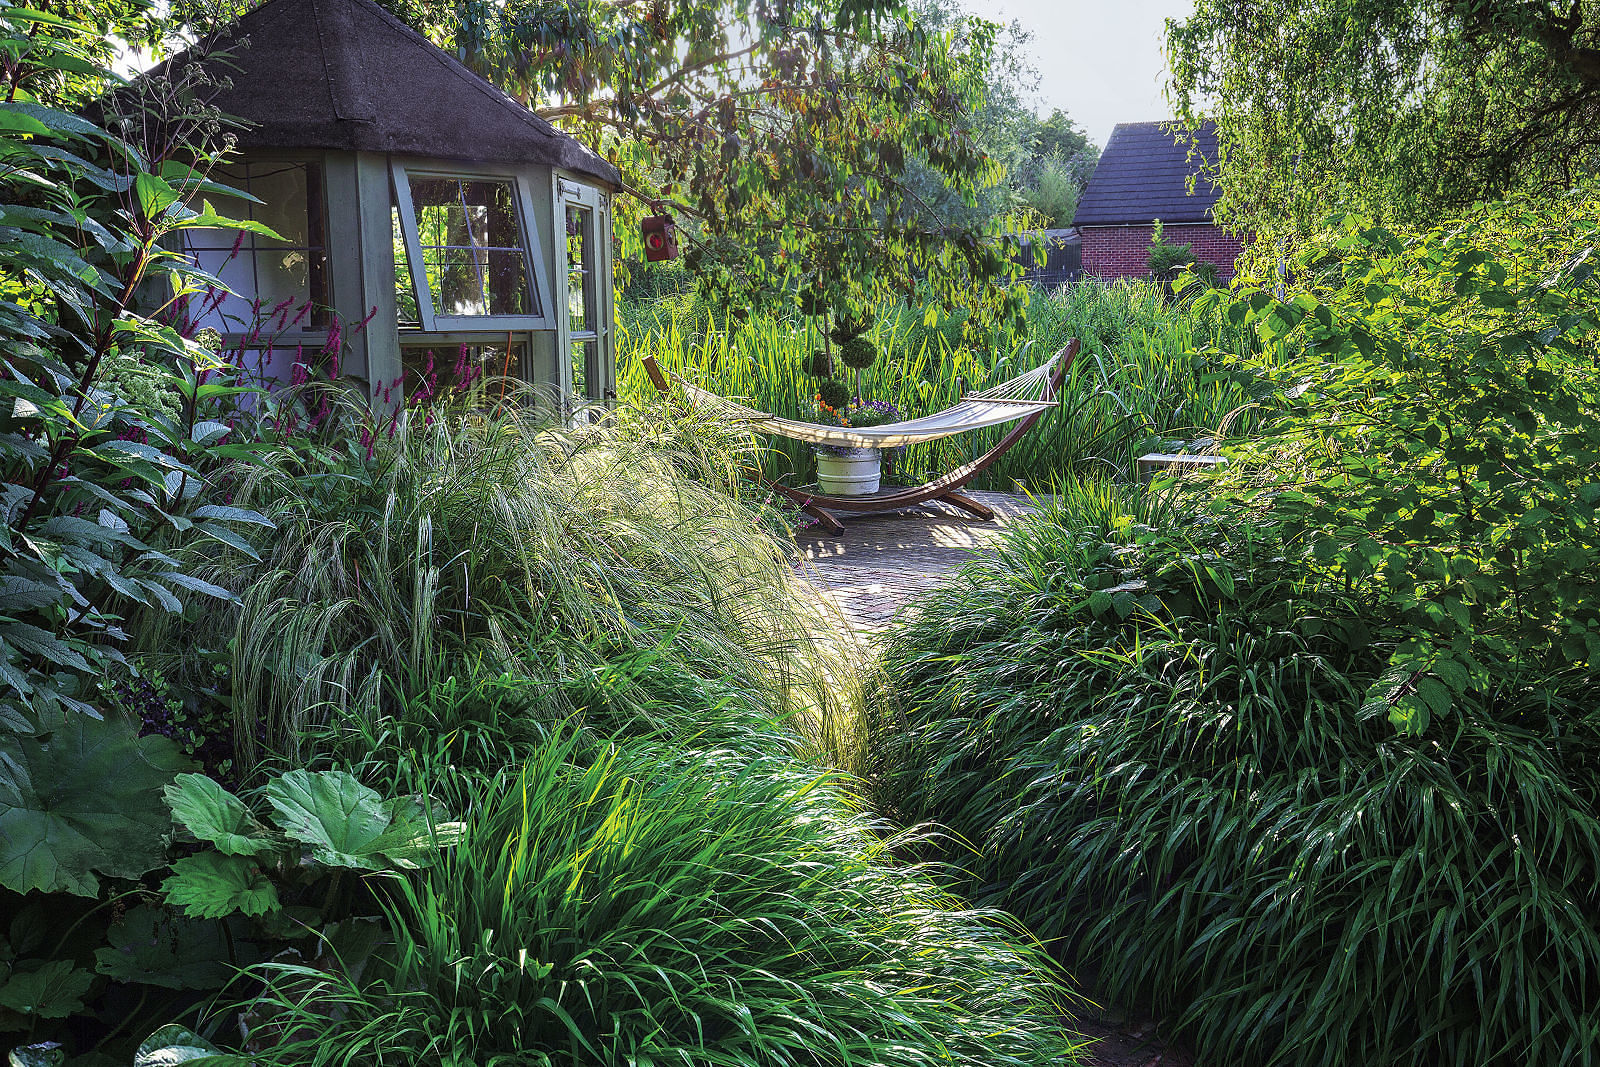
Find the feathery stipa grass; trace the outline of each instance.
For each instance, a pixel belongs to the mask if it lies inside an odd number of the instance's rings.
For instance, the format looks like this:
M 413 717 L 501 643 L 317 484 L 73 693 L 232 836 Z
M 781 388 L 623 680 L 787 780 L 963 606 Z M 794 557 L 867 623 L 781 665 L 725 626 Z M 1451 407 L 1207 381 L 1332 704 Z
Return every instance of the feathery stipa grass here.
M 851 703 L 858 673 L 853 650 L 837 640 L 824 603 L 792 572 L 784 546 L 761 528 L 763 512 L 741 494 L 728 433 L 715 422 L 679 420 L 662 405 L 630 412 L 620 426 L 553 426 L 533 405 L 479 409 L 464 404 L 429 415 L 404 414 L 365 451 L 351 434 L 328 445 L 324 470 L 307 473 L 299 444 L 265 456 L 236 490 L 236 498 L 268 512 L 278 527 L 263 563 L 246 574 L 236 567 L 207 573 L 221 584 L 236 584 L 243 605 L 231 623 L 233 704 L 244 736 L 260 736 L 267 752 L 299 764 L 311 759 L 324 724 L 372 718 L 402 695 L 432 688 L 468 665 L 478 673 L 574 677 L 650 651 L 739 694 L 745 703 L 813 738 L 839 726 Z M 613 703 L 629 703 L 637 673 L 610 671 Z

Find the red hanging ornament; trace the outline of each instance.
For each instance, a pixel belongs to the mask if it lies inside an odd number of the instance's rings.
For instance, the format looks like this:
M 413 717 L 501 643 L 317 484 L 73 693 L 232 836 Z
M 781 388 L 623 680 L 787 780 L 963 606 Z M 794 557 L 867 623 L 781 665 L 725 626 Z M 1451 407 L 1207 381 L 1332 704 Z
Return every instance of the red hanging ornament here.
M 678 249 L 675 224 L 671 216 L 663 214 L 645 217 L 641 221 L 641 227 L 647 261 L 656 262 L 677 259 Z

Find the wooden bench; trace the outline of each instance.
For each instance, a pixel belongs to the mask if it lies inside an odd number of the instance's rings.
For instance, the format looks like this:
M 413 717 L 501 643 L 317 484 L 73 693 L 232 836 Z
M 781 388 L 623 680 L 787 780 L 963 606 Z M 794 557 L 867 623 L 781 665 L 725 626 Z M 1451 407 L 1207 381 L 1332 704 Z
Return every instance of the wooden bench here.
M 1210 454 L 1166 453 L 1151 453 L 1137 458 L 1137 471 L 1142 483 L 1148 486 L 1158 472 L 1168 471 L 1180 474 L 1209 471 L 1227 464 L 1226 457 Z

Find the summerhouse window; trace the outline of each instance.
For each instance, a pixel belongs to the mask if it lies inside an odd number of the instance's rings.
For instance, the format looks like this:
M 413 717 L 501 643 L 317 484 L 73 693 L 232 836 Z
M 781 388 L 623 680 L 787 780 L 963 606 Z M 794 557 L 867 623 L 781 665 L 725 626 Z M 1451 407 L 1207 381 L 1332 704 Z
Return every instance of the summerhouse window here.
M 396 164 L 393 171 L 396 283 L 399 318 L 429 331 L 493 328 L 525 329 L 546 327 L 546 315 L 538 281 L 537 241 L 533 230 L 531 202 L 520 181 L 512 176 L 424 171 Z
M 276 233 L 277 237 L 231 229 L 196 229 L 183 231 L 185 250 L 199 269 L 221 282 L 223 287 L 188 295 L 186 313 L 197 328 L 212 328 L 224 334 L 277 334 L 288 331 L 325 329 L 328 321 L 327 268 L 322 170 L 315 162 L 254 161 L 217 167 L 209 174 L 210 180 L 249 195 L 254 201 L 206 192 L 204 196 L 223 216 L 262 223 Z
M 597 229 L 599 190 L 562 179 L 559 186 L 562 198 L 565 239 L 566 288 L 564 306 L 569 356 L 570 394 L 578 404 L 597 403 L 604 400 L 600 354 L 600 310 L 597 272 L 599 235 Z
M 467 340 L 455 342 L 443 340 L 436 342 L 403 344 L 401 348 L 404 394 L 407 398 L 433 398 L 491 383 L 487 388 L 489 397 L 504 397 L 512 388 L 508 380 L 527 377 L 527 344 L 522 341 L 513 341 L 510 345 Z

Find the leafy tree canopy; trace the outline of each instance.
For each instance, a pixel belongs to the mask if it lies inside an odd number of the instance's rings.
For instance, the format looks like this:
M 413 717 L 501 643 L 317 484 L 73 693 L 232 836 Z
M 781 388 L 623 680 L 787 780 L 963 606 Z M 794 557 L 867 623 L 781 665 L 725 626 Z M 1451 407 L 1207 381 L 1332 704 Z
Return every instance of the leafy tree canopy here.
M 1064 158 L 1070 158 L 1095 149 L 1086 134 L 1066 112 L 1056 109 L 1046 118 L 1038 121 L 1031 137 L 1031 146 L 1035 154 L 1041 156 L 1059 155 Z
M 593 145 L 619 165 L 632 199 L 619 202 L 619 230 L 632 233 L 625 214 L 664 205 L 691 224 L 686 259 L 710 290 L 744 303 L 812 297 L 846 312 L 874 295 L 911 292 L 920 279 L 947 305 L 1008 269 L 1006 251 L 989 240 L 991 216 L 942 210 L 927 197 L 926 172 L 969 206 L 1004 174 L 974 131 L 998 27 L 965 17 L 932 27 L 891 0 L 622 0 L 508 0 L 397 0 L 398 12 L 509 92 Z
M 65 13 L 53 13 L 49 3 L 16 3 L 0 0 L 0 26 L 5 46 L 0 51 L 0 75 L 4 76 L 7 101 L 40 102 L 69 109 L 80 108 L 105 90 L 119 49 L 127 45 L 150 45 L 158 42 L 169 25 L 164 12 L 145 0 L 86 0 L 71 5 Z
M 1511 192 L 1564 190 L 1600 166 L 1600 0 L 1199 0 L 1192 18 L 1167 23 L 1172 85 L 1182 118 L 1192 121 L 1203 112 L 1217 118 L 1224 146 L 1222 217 L 1260 233 L 1308 228 L 1332 208 L 1355 210 L 1389 223 L 1428 225 L 1449 211 Z
M 912 161 L 907 178 L 918 197 L 934 207 L 936 214 L 947 222 L 962 219 L 973 229 L 997 222 L 1006 232 L 1052 225 L 1069 226 L 1078 198 L 1098 159 L 1098 150 L 1067 113 L 1057 109 L 1041 120 L 1029 100 L 1039 76 L 1026 58 L 1030 32 L 1018 22 L 994 26 L 995 38 L 972 119 L 973 135 L 981 151 L 1000 166 L 1004 180 L 982 189 L 976 199 L 963 199 L 964 190 L 949 188 L 941 176 Z M 914 0 L 915 17 L 927 30 L 944 31 L 960 26 L 965 16 L 945 0 Z
M 1055 108 L 1045 119 L 1034 119 L 1026 137 L 1027 152 L 1020 165 L 1013 169 L 1013 183 L 1021 192 L 1024 201 L 1051 225 L 1065 227 L 1071 224 L 1077 202 L 1093 173 L 1099 158 L 1099 149 L 1067 113 Z

